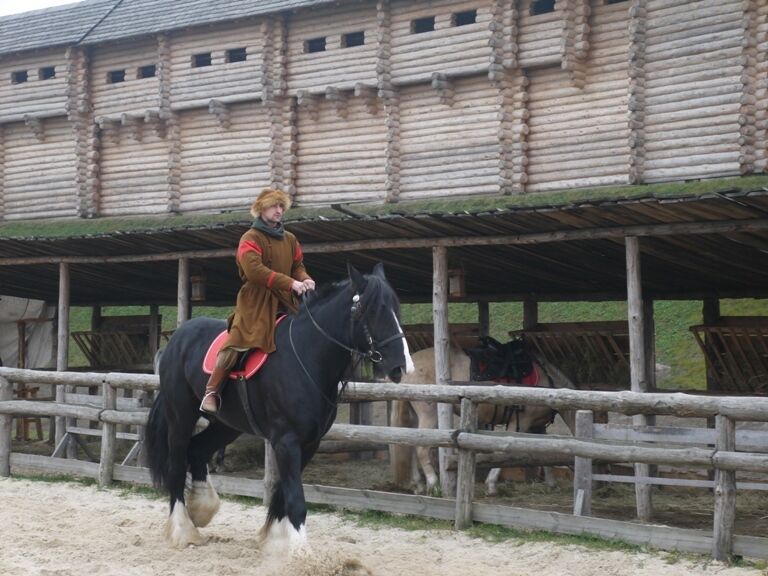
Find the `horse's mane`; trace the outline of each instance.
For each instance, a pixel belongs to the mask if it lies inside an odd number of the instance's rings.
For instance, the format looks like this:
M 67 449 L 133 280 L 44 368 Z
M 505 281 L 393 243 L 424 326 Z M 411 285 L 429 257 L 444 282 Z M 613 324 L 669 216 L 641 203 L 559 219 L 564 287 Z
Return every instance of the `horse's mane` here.
M 312 312 L 319 311 L 329 304 L 337 294 L 343 290 L 349 289 L 351 281 L 347 279 L 324 285 L 313 293 L 308 293 L 309 297 L 305 296 L 305 302 Z M 376 275 L 365 275 L 366 282 L 366 286 L 361 296 L 364 296 L 364 304 L 380 301 L 384 297 L 390 294 L 394 295 L 392 288 L 387 284 L 386 280 Z M 394 302 L 397 303 L 396 297 Z M 303 308 L 303 304 L 300 312 Z

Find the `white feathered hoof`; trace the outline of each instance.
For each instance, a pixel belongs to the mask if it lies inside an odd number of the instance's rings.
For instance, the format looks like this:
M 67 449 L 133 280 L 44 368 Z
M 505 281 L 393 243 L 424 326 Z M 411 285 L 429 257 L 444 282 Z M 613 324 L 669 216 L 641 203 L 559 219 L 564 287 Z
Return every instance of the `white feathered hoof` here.
M 220 499 L 209 479 L 205 481 L 192 481 L 192 487 L 186 497 L 187 507 L 191 520 L 196 527 L 206 527 L 219 510 L 220 506 Z
M 175 548 L 182 549 L 192 545 L 201 545 L 205 544 L 207 540 L 199 531 L 192 521 L 188 513 L 186 506 L 181 502 L 176 502 L 166 524 L 165 531 L 165 536 L 169 545 Z

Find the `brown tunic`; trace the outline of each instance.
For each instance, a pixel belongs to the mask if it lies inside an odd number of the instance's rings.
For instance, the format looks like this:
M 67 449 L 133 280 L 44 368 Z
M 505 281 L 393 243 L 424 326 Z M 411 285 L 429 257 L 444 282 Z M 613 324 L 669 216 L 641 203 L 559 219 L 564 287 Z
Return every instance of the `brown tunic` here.
M 229 335 L 222 348 L 233 347 L 239 349 L 259 348 L 270 354 L 276 349 L 274 341 L 275 318 L 279 306 L 294 311 L 298 308 L 298 303 L 290 287 L 294 280 L 303 281 L 309 278 L 304 266 L 302 250 L 296 236 L 286 230 L 282 239 L 272 237 L 258 230 L 251 228 L 240 239 L 237 254 L 238 270 L 243 284 L 238 294 L 235 311 L 231 317 Z

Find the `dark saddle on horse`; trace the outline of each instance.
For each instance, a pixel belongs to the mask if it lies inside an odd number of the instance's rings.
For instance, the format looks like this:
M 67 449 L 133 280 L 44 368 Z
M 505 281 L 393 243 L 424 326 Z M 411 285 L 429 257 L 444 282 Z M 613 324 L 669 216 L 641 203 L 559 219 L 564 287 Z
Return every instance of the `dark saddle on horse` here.
M 523 383 L 526 378 L 533 373 L 533 362 L 526 350 L 523 340 L 513 340 L 507 343 L 503 344 L 491 337 L 482 337 L 480 347 L 467 349 L 465 351 L 470 358 L 470 381 L 493 381 L 509 383 Z

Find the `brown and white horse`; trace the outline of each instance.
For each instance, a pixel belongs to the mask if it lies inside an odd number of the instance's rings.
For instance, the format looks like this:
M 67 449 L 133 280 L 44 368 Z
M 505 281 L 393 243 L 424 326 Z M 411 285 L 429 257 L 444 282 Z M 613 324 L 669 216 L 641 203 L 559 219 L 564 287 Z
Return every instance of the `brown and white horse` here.
M 432 449 L 428 447 L 414 447 L 394 445 L 390 452 L 393 483 L 400 488 L 412 489 L 418 493 L 434 493 L 438 485 L 438 476 L 431 458 Z M 478 427 L 491 428 L 502 424 L 507 430 L 517 432 L 544 433 L 558 412 L 546 406 L 516 406 L 509 410 L 490 404 L 479 404 L 478 409 Z M 437 428 L 437 403 L 417 401 L 393 401 L 391 426 L 403 427 Z M 436 380 L 433 348 L 426 348 L 412 354 L 415 370 L 402 379 L 402 383 L 419 384 L 434 384 Z M 574 388 L 573 383 L 558 369 L 543 359 L 537 358 L 533 360 L 534 382 L 525 385 L 530 385 L 548 388 Z M 451 361 L 451 378 L 457 381 L 470 381 L 470 358 L 461 348 L 452 347 L 450 355 Z M 496 485 L 500 472 L 499 467 L 491 470 L 486 480 L 486 494 L 496 495 Z M 575 410 L 564 410 L 559 413 L 572 433 L 575 429 Z M 426 483 L 422 479 L 422 472 Z

